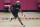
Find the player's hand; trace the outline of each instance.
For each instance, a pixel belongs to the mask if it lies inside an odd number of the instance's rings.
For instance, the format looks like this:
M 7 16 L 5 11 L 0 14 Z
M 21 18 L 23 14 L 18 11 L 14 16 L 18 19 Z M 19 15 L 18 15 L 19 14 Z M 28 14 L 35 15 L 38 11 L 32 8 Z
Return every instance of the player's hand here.
M 25 15 L 27 14 L 22 13 L 22 16 L 25 17 L 27 17 Z

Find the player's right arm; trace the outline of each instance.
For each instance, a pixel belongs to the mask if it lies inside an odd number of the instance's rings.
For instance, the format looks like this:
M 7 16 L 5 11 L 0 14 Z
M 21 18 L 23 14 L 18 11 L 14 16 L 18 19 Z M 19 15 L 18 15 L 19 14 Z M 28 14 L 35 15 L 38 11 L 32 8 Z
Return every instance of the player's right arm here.
M 10 13 L 11 10 L 10 9 L 12 5 L 10 5 L 8 10 Z
M 10 12 L 11 11 L 10 8 L 13 7 L 14 7 L 14 5 L 10 5 L 8 11 Z

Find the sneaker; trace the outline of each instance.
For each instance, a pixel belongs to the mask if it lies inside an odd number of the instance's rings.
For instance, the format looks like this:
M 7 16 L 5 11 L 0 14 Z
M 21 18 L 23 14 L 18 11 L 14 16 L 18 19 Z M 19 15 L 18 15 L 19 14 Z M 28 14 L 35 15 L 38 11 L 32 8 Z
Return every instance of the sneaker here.
M 25 27 L 24 23 L 22 26 L 23 27 Z
M 12 18 L 11 16 L 9 20 L 10 20 L 11 22 Z
M 8 19 L 11 21 L 12 19 L 13 18 Z

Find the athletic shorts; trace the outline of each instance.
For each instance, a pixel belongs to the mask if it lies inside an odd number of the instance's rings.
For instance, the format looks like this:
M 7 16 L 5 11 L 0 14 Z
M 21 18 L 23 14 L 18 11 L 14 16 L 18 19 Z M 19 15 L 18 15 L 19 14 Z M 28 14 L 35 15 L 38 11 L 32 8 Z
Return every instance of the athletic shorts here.
M 18 17 L 18 12 L 12 12 L 12 13 L 14 17 Z

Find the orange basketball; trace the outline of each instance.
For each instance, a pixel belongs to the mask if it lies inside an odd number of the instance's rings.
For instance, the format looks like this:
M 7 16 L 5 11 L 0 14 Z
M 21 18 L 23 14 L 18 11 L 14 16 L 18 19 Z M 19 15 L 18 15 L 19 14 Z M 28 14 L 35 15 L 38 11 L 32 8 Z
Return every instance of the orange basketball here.
M 23 17 L 25 17 L 25 14 L 22 14 Z

